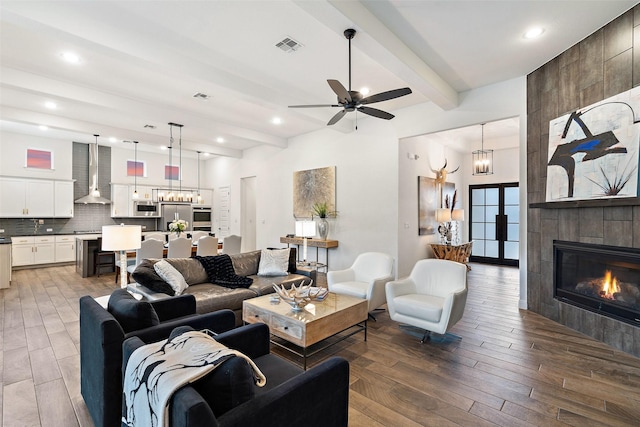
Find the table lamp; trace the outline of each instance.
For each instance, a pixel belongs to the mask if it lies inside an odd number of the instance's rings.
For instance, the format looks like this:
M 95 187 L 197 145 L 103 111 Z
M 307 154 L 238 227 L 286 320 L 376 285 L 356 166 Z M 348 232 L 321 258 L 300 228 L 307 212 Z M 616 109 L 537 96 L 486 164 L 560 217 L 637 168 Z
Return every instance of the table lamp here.
M 138 249 L 141 247 L 141 225 L 127 225 L 121 224 L 119 225 L 102 226 L 102 250 L 108 250 L 119 251 L 120 257 L 120 268 L 121 288 L 126 288 L 128 284 L 127 281 L 127 262 L 126 251 Z
M 438 230 L 441 236 L 442 243 L 447 243 L 448 245 L 451 241 L 451 210 L 448 208 L 441 208 L 436 210 L 436 221 L 440 223 Z
M 296 227 L 295 233 L 297 237 L 303 237 L 303 259 L 306 263 L 307 257 L 307 238 L 315 236 L 316 232 L 316 221 L 296 221 L 295 227 Z

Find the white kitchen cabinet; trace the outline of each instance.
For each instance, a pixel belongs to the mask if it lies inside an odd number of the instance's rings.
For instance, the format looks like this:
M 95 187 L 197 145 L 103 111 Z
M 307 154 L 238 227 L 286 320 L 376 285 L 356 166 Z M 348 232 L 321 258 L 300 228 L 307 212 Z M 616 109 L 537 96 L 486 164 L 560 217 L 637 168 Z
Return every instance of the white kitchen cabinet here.
M 54 217 L 54 181 L 50 180 L 33 180 L 17 178 L 0 178 L 0 217 L 6 218 L 25 217 L 23 218 Z
M 200 194 L 202 198 L 202 203 L 200 203 L 201 205 L 208 206 L 213 206 L 213 190 L 209 189 L 200 189 Z
M 34 258 L 34 245 L 35 241 L 33 236 L 18 236 L 12 238 L 12 266 L 32 265 Z
M 111 184 L 111 217 L 132 217 L 132 209 L 133 203 L 130 192 L 129 185 L 119 184 Z
M 55 262 L 68 262 L 75 261 L 75 236 L 71 235 L 64 235 L 62 236 L 55 236 Z
M 67 181 L 55 181 L 54 216 L 57 217 L 71 218 L 74 214 L 74 195 L 73 182 Z
M 138 194 L 139 196 L 138 201 L 153 201 L 153 187 L 148 186 L 144 186 L 138 185 L 137 188 Z M 131 195 L 133 195 L 133 192 L 135 187 L 131 187 Z
M 12 265 L 17 266 L 52 263 L 55 262 L 55 240 L 54 236 L 19 236 L 12 238 Z

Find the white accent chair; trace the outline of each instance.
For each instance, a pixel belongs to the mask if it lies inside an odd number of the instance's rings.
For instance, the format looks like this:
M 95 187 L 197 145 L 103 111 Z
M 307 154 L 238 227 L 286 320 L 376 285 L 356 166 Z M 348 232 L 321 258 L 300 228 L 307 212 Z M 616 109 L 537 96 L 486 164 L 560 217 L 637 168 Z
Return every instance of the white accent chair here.
M 370 313 L 385 303 L 385 284 L 394 278 L 392 274 L 394 262 L 393 258 L 387 254 L 376 252 L 367 252 L 359 255 L 350 268 L 344 270 L 330 271 L 327 274 L 327 282 L 329 291 L 339 294 L 344 294 L 366 299 L 368 300 L 368 312 L 371 319 L 375 320 L 377 319 Z
M 168 249 L 167 258 L 187 258 L 191 257 L 192 249 L 192 240 L 185 237 L 181 237 L 170 240 L 168 244 Z
M 154 239 L 162 242 L 163 244 L 166 240 L 165 235 L 161 233 L 154 233 L 150 234 L 144 235 L 144 240 Z
M 214 256 L 218 254 L 218 239 L 210 236 L 203 236 L 198 241 L 197 256 Z
M 232 235 L 224 237 L 223 241 L 222 254 L 236 254 L 241 252 L 241 236 L 235 235 Z
M 386 296 L 388 309 L 392 320 L 426 330 L 422 338 L 421 343 L 429 339 L 430 333 L 444 334 L 463 317 L 467 296 L 467 269 L 465 265 L 454 261 L 435 259 L 422 259 L 415 264 L 409 277 L 386 284 Z
M 198 244 L 200 238 L 207 236 L 208 236 L 208 233 L 205 231 L 193 231 L 189 234 L 191 234 L 191 237 L 193 244 Z
M 152 238 L 147 238 L 141 242 L 141 246 L 136 252 L 135 264 L 129 265 L 127 267 L 127 275 L 131 274 L 140 263 L 145 259 L 162 259 L 163 257 L 164 244 L 162 241 Z

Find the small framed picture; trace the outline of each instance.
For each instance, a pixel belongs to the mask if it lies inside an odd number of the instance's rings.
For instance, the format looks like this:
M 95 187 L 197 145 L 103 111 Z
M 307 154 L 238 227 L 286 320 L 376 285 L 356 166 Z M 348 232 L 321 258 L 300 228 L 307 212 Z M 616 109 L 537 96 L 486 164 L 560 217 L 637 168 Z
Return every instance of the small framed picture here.
M 141 161 L 127 160 L 127 176 L 146 177 L 146 161 Z
M 179 166 L 165 165 L 165 179 L 168 180 L 179 180 L 180 178 L 180 170 Z
M 51 151 L 28 148 L 26 151 L 26 168 L 49 169 L 53 169 L 53 154 Z

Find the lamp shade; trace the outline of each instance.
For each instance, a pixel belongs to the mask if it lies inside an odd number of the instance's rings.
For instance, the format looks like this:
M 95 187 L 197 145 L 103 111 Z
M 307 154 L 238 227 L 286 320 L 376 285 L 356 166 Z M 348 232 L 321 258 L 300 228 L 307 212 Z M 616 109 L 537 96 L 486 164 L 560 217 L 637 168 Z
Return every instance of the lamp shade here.
M 122 251 L 138 249 L 141 247 L 141 225 L 126 225 L 122 224 L 118 225 L 102 226 L 102 249 L 105 250 Z
M 316 233 L 316 221 L 296 221 L 295 228 L 295 233 L 297 237 L 314 237 Z
M 447 222 L 451 221 L 451 213 L 450 209 L 446 208 L 439 208 L 441 209 L 436 209 L 436 221 L 439 222 Z
M 464 221 L 464 209 L 453 209 L 452 214 L 452 220 L 455 221 Z

